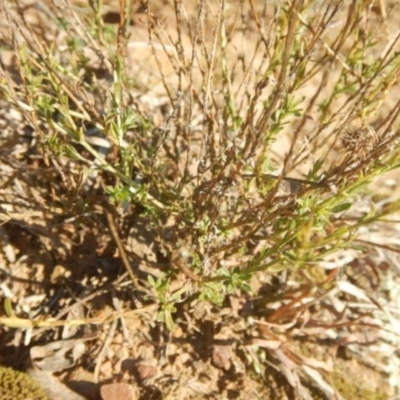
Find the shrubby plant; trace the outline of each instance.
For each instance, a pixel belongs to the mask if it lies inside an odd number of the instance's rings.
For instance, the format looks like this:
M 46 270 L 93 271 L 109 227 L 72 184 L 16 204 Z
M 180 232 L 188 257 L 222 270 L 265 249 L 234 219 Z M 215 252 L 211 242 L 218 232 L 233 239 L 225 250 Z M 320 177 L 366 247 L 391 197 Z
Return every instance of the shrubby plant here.
M 221 308 L 228 296 L 262 296 L 252 306 L 267 308 L 267 321 L 282 324 L 302 318 L 302 311 L 317 303 L 334 287 L 336 268 L 320 269 L 334 258 L 356 249 L 359 258 L 368 248 L 358 240 L 360 231 L 399 211 L 399 200 L 377 203 L 367 190 L 372 181 L 399 167 L 398 119 L 399 103 L 393 100 L 399 71 L 398 36 L 385 38 L 380 29 L 383 10 L 366 2 L 327 1 L 221 2 L 213 6 L 203 1 L 190 5 L 175 0 L 173 22 L 160 19 L 152 1 L 145 2 L 146 10 L 142 15 L 147 39 L 139 42 L 132 33 L 129 2 L 121 1 L 116 28 L 104 22 L 103 1 L 89 1 L 90 8 L 79 8 L 70 1 L 52 1 L 37 12 L 50 20 L 47 33 L 27 22 L 21 2 L 3 4 L 9 30 L 5 39 L 16 57 L 13 71 L 3 69 L 0 89 L 4 100 L 19 112 L 31 128 L 36 147 L 56 176 L 52 178 L 54 192 L 41 200 L 50 220 L 70 216 L 75 230 L 109 231 L 108 240 L 116 246 L 131 281 L 131 292 L 158 307 L 157 319 L 173 331 L 176 312 L 206 301 Z M 139 255 L 136 249 L 127 245 L 131 234 L 141 238 L 144 230 L 151 240 L 145 243 L 152 256 Z M 144 74 L 139 62 L 130 64 L 129 53 L 141 48 L 150 61 Z M 268 283 L 274 276 L 282 280 L 276 292 L 262 295 L 261 282 Z M 261 352 L 244 350 L 258 372 L 263 372 Z M 187 8 L 194 9 L 195 20 L 188 18 Z M 309 376 L 323 388 L 322 377 Z M 306 399 L 304 386 L 296 387 Z M 310 294 L 312 284 L 318 293 Z M 312 298 L 308 306 L 302 300 Z

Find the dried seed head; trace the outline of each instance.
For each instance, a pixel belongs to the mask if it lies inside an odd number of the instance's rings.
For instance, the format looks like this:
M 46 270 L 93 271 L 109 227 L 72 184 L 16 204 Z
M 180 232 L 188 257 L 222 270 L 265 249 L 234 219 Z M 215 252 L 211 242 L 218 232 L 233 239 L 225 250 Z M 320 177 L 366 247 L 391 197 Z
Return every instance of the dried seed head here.
M 348 127 L 345 132 L 341 139 L 343 147 L 346 151 L 346 153 L 350 155 L 354 158 L 358 158 L 365 159 L 372 151 L 378 143 L 379 137 L 374 129 L 371 126 L 367 125 L 355 127 L 357 126 Z

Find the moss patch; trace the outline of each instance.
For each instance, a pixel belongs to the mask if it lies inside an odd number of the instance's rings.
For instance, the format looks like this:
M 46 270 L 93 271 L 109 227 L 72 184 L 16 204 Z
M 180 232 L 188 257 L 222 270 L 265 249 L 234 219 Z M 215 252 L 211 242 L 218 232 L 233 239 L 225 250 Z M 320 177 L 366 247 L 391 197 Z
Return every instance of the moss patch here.
M 0 398 L 3 400 L 49 400 L 49 398 L 41 388 L 26 374 L 22 372 L 16 371 L 11 368 L 1 367 L 0 365 Z

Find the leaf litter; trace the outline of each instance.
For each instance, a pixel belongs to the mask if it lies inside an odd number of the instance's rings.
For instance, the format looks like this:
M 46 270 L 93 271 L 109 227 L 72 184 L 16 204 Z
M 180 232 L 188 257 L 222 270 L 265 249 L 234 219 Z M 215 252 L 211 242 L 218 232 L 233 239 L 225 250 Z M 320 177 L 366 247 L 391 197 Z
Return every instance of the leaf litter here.
M 101 397 L 106 400 L 119 390 L 125 398 L 302 398 L 375 398 L 398 394 L 400 383 L 398 379 L 399 311 L 398 233 L 400 221 L 387 224 L 380 222 L 361 228 L 358 236 L 363 253 L 350 248 L 326 258 L 309 268 L 272 273 L 258 272 L 250 279 L 251 294 L 238 291 L 233 293 L 219 306 L 204 302 L 176 302 L 172 332 L 156 320 L 158 305 L 148 301 L 153 289 L 141 281 L 134 289 L 122 260 L 124 249 L 115 243 L 121 237 L 124 242 L 127 236 L 123 226 L 112 236 L 107 201 L 101 190 L 103 176 L 88 170 L 85 177 L 65 160 L 52 162 L 37 144 L 39 139 L 30 122 L 25 121 L 20 112 L 2 98 L 1 124 L 3 129 L 0 158 L 3 174 L 1 180 L 1 286 L 4 303 L 12 300 L 11 316 L 0 316 L 2 344 L 0 352 L 1 363 L 23 370 L 29 362 L 38 370 L 55 372 L 56 379 L 80 390 L 89 400 Z M 134 260 L 132 267 L 139 277 L 168 268 L 168 263 L 161 262 L 166 249 L 146 231 L 146 219 L 140 220 L 140 206 L 131 206 L 129 211 L 123 210 L 135 222 L 128 227 L 132 247 L 125 249 Z M 143 87 L 151 87 L 141 105 L 162 121 L 170 82 L 153 84 L 155 73 L 142 82 Z M 49 22 L 47 6 L 34 3 L 24 9 L 27 24 L 45 37 L 58 37 L 56 25 Z M 88 204 L 80 204 L 79 195 L 64 190 L 63 186 L 79 187 L 81 179 L 90 194 Z M 171 292 L 177 294 L 190 284 L 183 268 Z M 174 11 L 167 2 L 158 2 L 164 18 Z M 351 153 L 354 149 L 354 137 L 348 132 L 343 141 Z M 203 187 L 204 191 L 221 190 L 211 179 Z M 335 164 L 324 179 L 329 183 L 339 164 Z M 363 203 L 353 205 L 354 215 L 362 211 Z M 365 152 L 382 151 L 367 143 Z M 384 210 L 388 203 L 382 201 L 375 206 Z M 250 6 L 262 8 L 257 2 L 249 1 Z M 9 77 L 16 71 L 8 65 Z M 250 36 L 261 28 L 253 26 Z M 146 22 L 140 34 L 146 36 Z M 132 47 L 137 48 L 139 41 L 132 41 Z M 138 6 L 137 14 L 146 15 Z M 86 384 L 73 386 L 82 379 Z M 346 177 L 351 180 L 351 166 Z

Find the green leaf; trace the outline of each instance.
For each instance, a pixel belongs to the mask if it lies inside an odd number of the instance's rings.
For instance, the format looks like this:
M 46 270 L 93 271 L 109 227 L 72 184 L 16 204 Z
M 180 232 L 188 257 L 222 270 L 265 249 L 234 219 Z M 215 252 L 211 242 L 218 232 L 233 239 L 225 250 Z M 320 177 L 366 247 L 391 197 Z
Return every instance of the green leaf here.
M 345 211 L 351 208 L 352 204 L 353 203 L 348 202 L 339 205 L 333 208 L 332 211 L 333 213 L 337 213 Z

